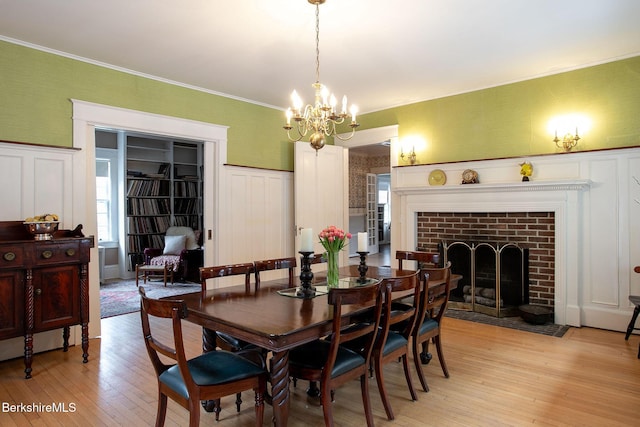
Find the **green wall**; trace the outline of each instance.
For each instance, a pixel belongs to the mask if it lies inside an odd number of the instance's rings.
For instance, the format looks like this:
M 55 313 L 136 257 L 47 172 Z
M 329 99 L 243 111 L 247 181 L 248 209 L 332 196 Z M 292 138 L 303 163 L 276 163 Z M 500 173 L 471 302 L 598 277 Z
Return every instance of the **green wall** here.
M 289 170 L 293 170 L 293 147 L 282 128 L 285 116 L 282 111 L 140 77 L 13 44 L 0 41 L 0 140 L 16 141 L 67 147 L 72 146 L 72 98 L 103 104 L 229 126 L 228 137 L 228 162 L 241 165 Z
M 361 129 L 398 124 L 400 143 L 416 138 L 425 144 L 420 149 L 416 147 L 418 162 L 422 164 L 545 154 L 559 152 L 552 140 L 554 135 L 548 133 L 547 124 L 553 116 L 577 113 L 587 116 L 592 121 L 590 131 L 583 135 L 577 146 L 578 151 L 625 147 L 640 145 L 640 56 L 628 59 L 549 76 L 366 114 L 360 116 Z M 408 142 L 409 150 L 414 143 Z
M 420 164 L 544 154 L 558 152 L 547 129 L 547 122 L 556 115 L 581 112 L 592 120 L 591 130 L 579 141 L 578 150 L 590 150 L 640 145 L 640 56 L 628 59 L 540 78 L 360 115 L 360 130 L 397 124 L 401 143 L 415 146 Z M 0 40 L 0 139 L 68 147 L 72 146 L 72 106 L 70 98 L 229 126 L 228 141 L 228 163 L 241 165 L 286 170 L 293 170 L 293 147 L 282 128 L 284 115 L 281 111 L 132 75 L 6 42 Z

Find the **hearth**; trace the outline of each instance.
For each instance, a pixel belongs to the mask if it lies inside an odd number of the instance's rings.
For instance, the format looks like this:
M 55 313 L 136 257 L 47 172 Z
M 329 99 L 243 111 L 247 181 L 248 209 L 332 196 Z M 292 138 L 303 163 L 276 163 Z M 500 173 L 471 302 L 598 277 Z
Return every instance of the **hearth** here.
M 443 256 L 444 262 L 451 261 L 452 265 L 452 273 L 459 274 L 463 277 L 458 283 L 456 288 L 451 290 L 449 307 L 474 311 L 498 317 L 515 316 L 520 315 L 518 307 L 524 304 L 529 304 L 529 251 L 515 243 L 457 241 L 451 242 L 443 241 L 438 247 Z

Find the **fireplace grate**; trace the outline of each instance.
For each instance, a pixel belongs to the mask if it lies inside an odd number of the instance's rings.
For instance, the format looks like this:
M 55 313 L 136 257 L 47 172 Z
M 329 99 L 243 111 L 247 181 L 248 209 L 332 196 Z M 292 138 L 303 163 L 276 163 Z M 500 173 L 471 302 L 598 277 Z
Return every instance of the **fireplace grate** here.
M 453 274 L 458 274 L 463 277 L 458 283 L 456 288 L 451 291 L 449 308 L 479 312 L 497 317 L 519 316 L 518 306 L 529 303 L 529 282 L 528 249 L 520 247 L 517 243 L 505 243 L 458 241 L 448 242 L 443 240 L 439 246 L 445 263 L 451 261 Z

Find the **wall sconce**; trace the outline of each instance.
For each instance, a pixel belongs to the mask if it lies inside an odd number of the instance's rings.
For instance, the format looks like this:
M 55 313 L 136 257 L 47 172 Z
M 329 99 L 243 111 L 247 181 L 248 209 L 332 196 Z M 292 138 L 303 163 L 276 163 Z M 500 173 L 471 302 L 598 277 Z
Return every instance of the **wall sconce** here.
M 400 157 L 404 162 L 405 158 L 406 156 L 408 160 L 408 162 L 412 165 L 416 164 L 417 159 L 415 151 L 415 147 L 412 147 L 411 151 L 407 154 L 406 155 L 401 147 Z
M 560 148 L 567 152 L 571 151 L 577 144 L 580 139 L 578 132 L 578 128 L 576 127 L 575 135 L 570 132 L 566 133 L 562 139 L 562 140 L 558 138 L 557 129 L 555 133 L 555 137 L 553 140 L 558 148 Z
M 557 147 L 561 149 L 565 152 L 569 152 L 575 147 L 581 138 L 579 133 L 585 134 L 591 128 L 591 120 L 587 117 L 581 114 L 567 114 L 569 115 L 558 116 L 551 119 L 548 124 L 548 131 L 554 135 L 553 141 Z

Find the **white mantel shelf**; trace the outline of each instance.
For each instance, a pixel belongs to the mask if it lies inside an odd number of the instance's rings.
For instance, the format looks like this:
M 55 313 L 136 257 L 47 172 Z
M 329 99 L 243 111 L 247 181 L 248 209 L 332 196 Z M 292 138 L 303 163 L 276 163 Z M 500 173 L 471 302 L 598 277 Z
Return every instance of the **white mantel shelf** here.
M 396 194 L 403 195 L 421 194 L 430 193 L 434 194 L 451 193 L 474 193 L 528 191 L 578 191 L 590 188 L 592 180 L 563 180 L 561 181 L 534 181 L 509 183 L 467 184 L 436 186 L 400 187 L 393 190 Z

